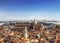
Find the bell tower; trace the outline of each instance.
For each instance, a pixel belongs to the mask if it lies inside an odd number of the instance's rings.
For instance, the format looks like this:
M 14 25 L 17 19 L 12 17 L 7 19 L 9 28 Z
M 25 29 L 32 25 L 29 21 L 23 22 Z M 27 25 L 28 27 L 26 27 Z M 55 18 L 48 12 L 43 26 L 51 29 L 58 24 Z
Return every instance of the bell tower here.
M 37 23 L 37 22 L 34 18 L 33 25 L 33 29 L 35 32 L 35 26 Z

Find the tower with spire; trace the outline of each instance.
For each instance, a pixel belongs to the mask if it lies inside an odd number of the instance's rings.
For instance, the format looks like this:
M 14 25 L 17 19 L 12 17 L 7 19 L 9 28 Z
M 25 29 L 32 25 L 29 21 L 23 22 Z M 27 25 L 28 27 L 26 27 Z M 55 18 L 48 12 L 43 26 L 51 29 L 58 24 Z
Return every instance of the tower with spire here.
M 37 23 L 36 19 L 34 19 L 33 24 L 33 29 L 35 32 L 35 26 Z
M 27 30 L 27 26 L 25 26 L 25 35 L 24 33 L 25 36 L 23 37 L 27 38 L 28 37 Z

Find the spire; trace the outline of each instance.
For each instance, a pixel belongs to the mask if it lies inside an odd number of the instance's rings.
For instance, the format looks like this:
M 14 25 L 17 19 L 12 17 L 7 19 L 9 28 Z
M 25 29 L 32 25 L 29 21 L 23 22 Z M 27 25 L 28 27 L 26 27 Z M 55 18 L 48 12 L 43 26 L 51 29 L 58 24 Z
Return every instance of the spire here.
M 34 18 L 34 24 L 37 24 L 37 22 Z
M 24 33 L 25 36 L 23 37 L 27 38 L 28 36 L 27 31 L 27 27 L 25 25 L 25 35 Z

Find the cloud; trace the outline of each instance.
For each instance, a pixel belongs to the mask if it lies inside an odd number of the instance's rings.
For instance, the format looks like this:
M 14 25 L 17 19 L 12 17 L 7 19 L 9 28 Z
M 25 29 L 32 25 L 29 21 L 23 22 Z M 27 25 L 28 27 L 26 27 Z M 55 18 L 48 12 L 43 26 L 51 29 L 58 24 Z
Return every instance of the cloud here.
M 19 11 L 8 11 L 0 10 L 0 20 L 15 20 L 24 19 L 22 20 L 27 19 L 27 20 L 32 19 L 43 20 L 43 19 L 50 20 L 60 20 L 59 17 L 60 19 L 60 13 L 58 12 L 53 12 L 41 11 L 30 12 L 26 11 L 28 12 L 24 11 L 25 12 L 21 11 L 23 12 Z

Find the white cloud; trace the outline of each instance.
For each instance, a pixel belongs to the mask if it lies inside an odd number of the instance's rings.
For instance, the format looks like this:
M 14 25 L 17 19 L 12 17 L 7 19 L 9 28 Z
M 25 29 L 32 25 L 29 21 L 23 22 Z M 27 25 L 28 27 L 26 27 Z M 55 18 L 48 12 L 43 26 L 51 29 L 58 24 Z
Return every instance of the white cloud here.
M 35 19 L 39 20 L 40 18 L 40 20 L 44 19 L 49 20 L 60 20 L 59 17 L 60 19 L 60 14 L 59 16 L 60 13 L 58 12 L 51 12 L 43 11 L 31 12 L 23 12 L 11 11 L 6 11 L 0 10 L 0 20 L 15 20 L 24 19 L 22 20 L 27 19 Z M 55 15 L 54 16 L 54 14 L 55 14 Z

